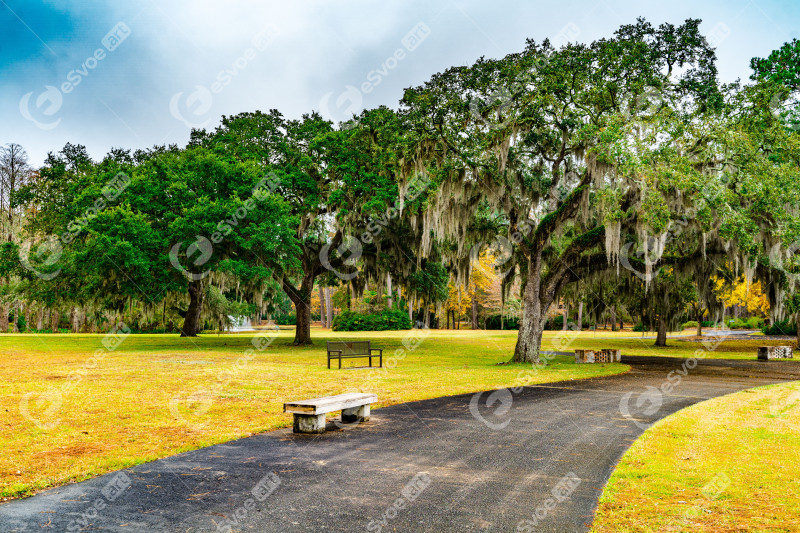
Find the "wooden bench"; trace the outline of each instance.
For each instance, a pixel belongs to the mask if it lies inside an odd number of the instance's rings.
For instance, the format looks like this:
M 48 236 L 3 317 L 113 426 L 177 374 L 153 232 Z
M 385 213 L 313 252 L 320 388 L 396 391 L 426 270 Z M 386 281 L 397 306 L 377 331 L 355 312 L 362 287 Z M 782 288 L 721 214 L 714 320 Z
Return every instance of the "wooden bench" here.
M 325 414 L 342 410 L 342 422 L 350 423 L 355 422 L 368 421 L 370 417 L 370 404 L 377 402 L 377 395 L 361 393 L 347 393 L 334 396 L 323 397 L 306 400 L 284 403 L 284 412 L 293 414 L 293 432 L 298 433 L 323 433 L 325 429 Z
M 382 367 L 382 349 L 375 349 L 371 348 L 370 341 L 327 341 L 328 369 L 331 369 L 331 359 L 339 359 L 339 369 L 342 369 L 342 359 L 347 358 L 369 358 L 369 367 L 372 367 L 372 358 L 375 357 L 379 358 L 379 366 Z M 377 354 L 372 353 L 377 351 Z

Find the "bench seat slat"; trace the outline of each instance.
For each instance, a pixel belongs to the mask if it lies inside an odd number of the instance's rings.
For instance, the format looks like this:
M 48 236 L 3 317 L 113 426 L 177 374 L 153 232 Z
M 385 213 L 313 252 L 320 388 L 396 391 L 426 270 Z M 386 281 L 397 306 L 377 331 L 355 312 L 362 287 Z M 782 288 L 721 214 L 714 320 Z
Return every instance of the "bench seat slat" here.
M 377 401 L 377 395 L 373 394 L 353 393 L 348 393 L 335 396 L 316 398 L 315 399 L 287 402 L 284 405 L 284 412 L 291 413 L 314 414 L 323 414 L 362 405 L 373 403 Z

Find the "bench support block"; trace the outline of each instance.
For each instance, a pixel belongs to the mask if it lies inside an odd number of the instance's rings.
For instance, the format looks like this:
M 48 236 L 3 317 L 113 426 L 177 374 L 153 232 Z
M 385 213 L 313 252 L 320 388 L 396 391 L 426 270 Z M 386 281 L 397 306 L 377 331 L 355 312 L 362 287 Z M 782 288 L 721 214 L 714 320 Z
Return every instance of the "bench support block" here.
M 764 361 L 776 359 L 788 359 L 793 358 L 793 350 L 792 346 L 767 346 L 767 347 L 758 347 L 758 360 L 764 360 Z
M 294 413 L 293 430 L 294 433 L 309 433 L 316 434 L 325 432 L 326 423 L 325 414 L 313 415 L 307 415 Z
M 350 423 L 368 421 L 370 418 L 370 405 L 369 404 L 342 410 L 341 418 L 343 423 Z

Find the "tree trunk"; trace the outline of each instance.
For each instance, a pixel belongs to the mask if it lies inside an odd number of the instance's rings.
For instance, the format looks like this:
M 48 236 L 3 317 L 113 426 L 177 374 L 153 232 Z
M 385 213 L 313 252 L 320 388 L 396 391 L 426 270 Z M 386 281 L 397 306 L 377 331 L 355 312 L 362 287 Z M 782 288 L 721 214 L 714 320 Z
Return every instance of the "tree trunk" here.
M 325 302 L 324 289 L 320 284 L 319 288 L 320 310 L 320 319 L 322 327 L 329 327 L 326 322 L 327 316 Z
M 73 308 L 72 313 L 72 333 L 79 333 L 81 325 L 81 310 L 78 308 Z
M 50 327 L 52 333 L 58 333 L 58 329 L 60 318 L 60 314 L 56 309 L 51 309 L 50 316 Z
M 541 268 L 538 262 L 529 261 L 528 270 L 528 276 L 523 297 L 523 314 L 513 360 L 515 362 L 537 364 L 541 361 L 539 357 L 543 332 L 547 316 L 547 311 L 553 301 L 542 301 L 541 286 Z
M 302 301 L 295 305 L 296 311 L 296 332 L 293 344 L 297 346 L 304 345 L 312 345 L 310 332 L 311 318 L 311 309 L 310 302 L 302 302 Z
M 413 329 L 415 326 L 413 314 L 413 302 L 411 298 L 409 298 L 408 305 L 408 310 L 409 320 L 411 323 Z
M 702 336 L 702 321 L 704 314 L 705 314 L 703 310 L 699 309 L 698 308 L 697 317 L 697 331 L 696 333 L 698 337 Z
M 478 317 L 477 300 L 473 294 L 471 305 L 471 329 L 478 329 Z
M 183 327 L 181 333 L 181 337 L 196 337 L 200 330 L 201 325 L 200 320 L 204 298 L 204 288 L 201 280 L 194 280 L 189 282 L 188 290 L 190 302 L 184 321 Z
M 31 325 L 32 307 L 30 304 L 26 304 L 24 308 L 23 316 L 24 318 L 25 326 L 26 330 L 30 331 L 31 329 Z
M 289 281 L 283 279 L 283 287 L 284 291 L 289 297 L 295 307 L 296 315 L 296 321 L 295 338 L 293 344 L 296 346 L 312 344 L 310 327 L 311 325 L 311 296 L 315 279 L 312 269 L 307 268 L 299 288 L 294 287 Z
M 7 333 L 9 332 L 9 320 L 10 304 L 2 303 L 0 306 L 0 332 Z
M 797 348 L 800 349 L 800 313 L 796 313 L 795 316 L 795 321 L 796 331 L 797 339 L 796 337 Z
M 37 316 L 36 327 L 37 331 L 41 331 L 43 329 L 44 309 L 43 307 L 39 307 L 37 311 Z
M 387 292 L 388 296 L 387 301 L 387 306 L 391 311 L 394 302 L 393 297 L 392 285 L 391 274 L 387 273 Z
M 617 330 L 617 309 L 615 304 L 611 309 L 611 315 L 612 331 L 616 332 Z
M 430 329 L 430 316 L 429 307 L 424 301 L 422 306 L 424 314 L 424 325 L 425 329 Z
M 663 316 L 659 316 L 658 321 L 658 327 L 657 338 L 654 346 L 661 347 L 665 347 L 667 338 L 667 325 L 665 320 Z
M 581 331 L 582 329 L 582 324 L 583 306 L 583 302 L 579 302 L 578 308 L 577 323 L 577 331 Z
M 568 306 L 565 301 L 564 305 L 563 318 L 562 330 L 565 331 L 567 330 L 568 322 L 568 310 L 569 312 Z
M 327 319 L 328 328 L 332 328 L 332 323 L 334 316 L 332 302 L 332 288 L 328 287 L 325 290 L 326 305 Z

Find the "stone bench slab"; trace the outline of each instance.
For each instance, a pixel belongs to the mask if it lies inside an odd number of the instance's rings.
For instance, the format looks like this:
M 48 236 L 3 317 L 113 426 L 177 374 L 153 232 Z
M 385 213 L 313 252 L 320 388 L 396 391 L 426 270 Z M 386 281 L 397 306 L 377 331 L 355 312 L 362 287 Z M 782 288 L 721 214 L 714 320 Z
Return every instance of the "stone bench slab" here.
M 316 398 L 307 400 L 288 402 L 284 404 L 284 412 L 294 414 L 293 431 L 297 433 L 321 433 L 325 431 L 325 414 L 342 410 L 342 421 L 348 423 L 364 421 L 368 421 L 370 416 L 370 404 L 377 402 L 377 394 L 347 393 L 334 396 Z

